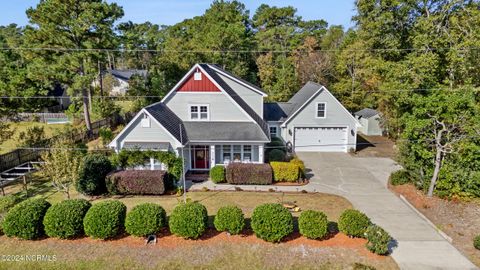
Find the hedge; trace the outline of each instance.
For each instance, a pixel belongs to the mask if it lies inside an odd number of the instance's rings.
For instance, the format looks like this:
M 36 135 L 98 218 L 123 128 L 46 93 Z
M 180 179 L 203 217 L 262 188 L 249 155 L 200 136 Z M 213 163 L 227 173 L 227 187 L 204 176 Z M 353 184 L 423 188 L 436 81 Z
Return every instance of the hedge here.
M 85 217 L 83 222 L 84 226 L 85 234 L 93 238 L 100 239 L 105 239 L 114 237 L 121 233 L 124 227 L 126 212 L 126 207 L 123 203 L 119 201 L 106 201 L 100 202 L 92 206 L 88 211 Z
M 300 178 L 306 178 L 306 168 L 304 162 L 297 157 L 296 157 L 292 159 L 291 158 L 290 163 L 296 164 L 299 167 L 300 171 Z
M 214 225 L 217 231 L 226 231 L 232 235 L 239 234 L 243 229 L 245 225 L 245 221 L 243 212 L 239 207 L 235 206 L 224 206 L 219 209 L 217 214 L 214 220 Z
M 162 228 L 166 227 L 166 213 L 164 209 L 159 205 L 152 203 L 144 203 L 136 206 L 127 214 L 125 224 L 126 231 L 130 234 L 136 236 L 146 236 L 158 233 Z
M 107 189 L 110 194 L 133 195 L 160 195 L 165 193 L 165 180 L 166 172 L 159 170 L 129 170 L 125 171 L 119 171 L 107 175 L 106 180 Z
M 272 172 L 272 167 L 268 164 L 239 163 L 230 163 L 226 168 L 226 179 L 229 184 L 250 184 L 267 185 L 272 184 L 273 177 Z
M 18 198 L 16 196 L 12 195 L 8 195 L 0 197 L 0 233 L 3 233 L 2 225 L 4 218 L 4 217 L 8 211 L 9 210 L 18 202 Z
M 376 225 L 370 225 L 367 229 L 365 233 L 367 241 L 366 245 L 367 249 L 376 254 L 381 255 L 386 255 L 388 252 L 388 245 L 392 238 L 391 237 L 384 229 Z
M 393 186 L 406 184 L 410 182 L 411 182 L 411 177 L 408 171 L 404 169 L 401 169 L 390 174 L 389 181 Z
M 311 239 L 320 239 L 325 237 L 328 233 L 328 221 L 327 217 L 323 212 L 310 210 L 305 210 L 307 211 L 302 212 L 298 220 L 298 224 L 300 233 L 304 236 Z
M 217 165 L 210 169 L 210 178 L 212 182 L 216 183 L 220 183 L 225 182 L 225 167 L 220 165 Z
M 6 235 L 10 237 L 16 237 L 24 239 L 36 239 L 44 235 L 43 219 L 50 205 L 50 203 L 43 199 L 29 199 L 18 204 L 8 211 L 2 224 L 3 230 Z
M 279 204 L 272 203 L 268 203 L 256 207 L 253 212 L 251 219 L 251 226 L 256 236 L 264 240 L 271 242 L 279 242 L 285 237 L 292 233 L 294 228 L 293 223 L 293 219 L 292 215 L 286 208 Z
M 276 182 L 295 182 L 299 180 L 300 176 L 300 169 L 297 164 L 293 163 L 285 162 L 270 162 L 273 172 L 273 180 Z
M 476 249 L 480 250 L 480 235 L 477 235 L 474 239 L 473 244 Z
M 281 161 L 285 161 L 285 152 L 279 149 L 274 149 L 268 152 L 268 158 L 269 162 L 276 161 L 280 162 Z
M 99 154 L 92 154 L 84 157 L 84 161 L 80 169 L 79 178 L 76 184 L 77 191 L 83 194 L 92 196 L 93 195 L 99 195 L 103 194 L 107 191 L 106 187 L 105 180 L 106 175 L 112 171 L 113 167 L 110 161 L 106 156 Z
M 169 227 L 171 232 L 176 235 L 188 239 L 188 238 L 195 239 L 200 237 L 208 227 L 208 216 L 207 209 L 202 204 L 195 202 L 191 203 L 183 203 L 176 206 L 172 212 L 169 218 Z
M 79 236 L 83 234 L 83 220 L 88 210 L 91 206 L 91 203 L 83 199 L 72 199 L 63 201 L 52 206 L 47 211 L 43 221 L 46 233 L 49 237 L 53 237 L 65 239 Z
M 338 225 L 339 231 L 349 236 L 354 237 L 358 237 L 365 238 L 365 233 L 368 227 L 371 223 L 370 219 L 363 213 L 357 210 L 351 209 L 346 209 L 341 215 L 338 221 Z

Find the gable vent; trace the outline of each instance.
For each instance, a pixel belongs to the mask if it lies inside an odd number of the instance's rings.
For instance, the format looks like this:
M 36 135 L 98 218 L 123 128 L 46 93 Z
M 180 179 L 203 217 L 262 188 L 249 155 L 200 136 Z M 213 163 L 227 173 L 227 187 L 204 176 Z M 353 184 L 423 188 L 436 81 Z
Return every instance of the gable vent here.
M 194 80 L 195 80 L 197 81 L 202 80 L 202 73 L 197 71 L 197 72 L 194 73 Z

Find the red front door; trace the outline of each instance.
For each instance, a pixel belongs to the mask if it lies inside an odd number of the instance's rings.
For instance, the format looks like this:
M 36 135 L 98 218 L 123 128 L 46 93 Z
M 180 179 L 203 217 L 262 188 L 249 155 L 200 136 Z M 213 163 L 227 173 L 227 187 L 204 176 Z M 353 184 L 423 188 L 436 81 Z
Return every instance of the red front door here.
M 209 167 L 209 159 L 208 155 L 209 151 L 206 149 L 194 149 L 193 166 L 191 166 L 195 169 L 208 169 Z

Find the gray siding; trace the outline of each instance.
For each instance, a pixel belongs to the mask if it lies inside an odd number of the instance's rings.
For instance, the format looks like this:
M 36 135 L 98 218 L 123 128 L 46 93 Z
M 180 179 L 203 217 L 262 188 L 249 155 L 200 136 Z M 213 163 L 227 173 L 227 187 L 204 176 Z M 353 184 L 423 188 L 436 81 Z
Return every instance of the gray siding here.
M 176 148 L 178 143 L 176 141 L 170 134 L 153 119 L 149 117 L 150 119 L 150 127 L 141 127 L 141 121 L 143 117 L 142 115 L 136 119 L 132 120 L 133 122 L 117 140 L 117 146 L 122 148 L 125 141 L 134 142 L 166 142 L 170 143 L 170 150 Z
M 178 117 L 184 121 L 189 121 L 189 105 L 194 104 L 208 104 L 210 112 L 210 121 L 251 121 L 249 117 L 232 101 L 223 93 L 197 93 L 191 92 L 177 93 L 175 92 L 164 102 Z
M 335 98 L 325 91 L 323 91 L 312 100 L 298 113 L 287 123 L 286 128 L 282 128 L 282 137 L 287 141 L 293 142 L 293 137 L 294 127 L 303 127 L 326 126 L 348 126 L 348 145 L 347 149 L 354 148 L 355 150 L 356 138 L 356 124 L 353 118 L 349 114 Z M 326 118 L 316 118 L 316 102 L 326 102 Z M 351 130 L 354 131 L 352 136 Z
M 221 78 L 249 105 L 259 116 L 263 116 L 263 96 L 260 94 L 225 76 L 220 73 L 218 73 Z

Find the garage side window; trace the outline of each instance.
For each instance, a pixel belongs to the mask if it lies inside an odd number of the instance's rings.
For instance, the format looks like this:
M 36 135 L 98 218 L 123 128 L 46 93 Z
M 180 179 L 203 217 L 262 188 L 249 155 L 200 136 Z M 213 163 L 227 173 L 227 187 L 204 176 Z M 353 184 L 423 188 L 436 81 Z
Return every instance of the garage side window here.
M 322 102 L 323 103 L 319 103 L 315 104 L 317 105 L 316 112 L 316 118 L 326 118 L 326 103 Z

